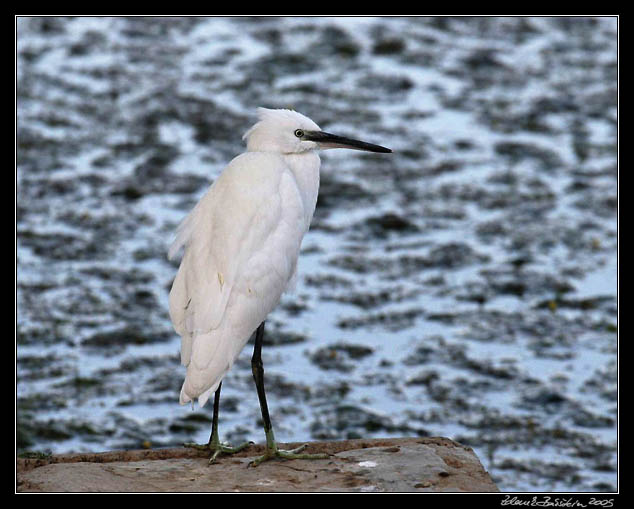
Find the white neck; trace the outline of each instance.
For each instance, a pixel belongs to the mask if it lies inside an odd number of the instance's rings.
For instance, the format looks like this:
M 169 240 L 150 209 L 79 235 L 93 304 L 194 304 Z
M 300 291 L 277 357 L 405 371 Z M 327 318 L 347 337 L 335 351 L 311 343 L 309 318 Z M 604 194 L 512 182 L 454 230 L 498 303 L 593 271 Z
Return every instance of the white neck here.
M 306 152 L 299 153 L 283 154 L 282 156 L 294 174 L 304 207 L 305 221 L 305 232 L 309 227 L 315 210 L 319 188 L 319 183 L 320 177 L 319 173 L 320 167 L 320 159 L 316 151 L 311 150 Z

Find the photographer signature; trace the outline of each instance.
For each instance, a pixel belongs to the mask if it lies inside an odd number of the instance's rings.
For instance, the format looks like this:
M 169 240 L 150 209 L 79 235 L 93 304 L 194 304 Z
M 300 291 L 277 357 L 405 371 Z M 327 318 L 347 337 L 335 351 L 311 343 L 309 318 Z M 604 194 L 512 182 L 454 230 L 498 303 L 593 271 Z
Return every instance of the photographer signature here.
M 583 508 L 591 506 L 595 507 L 610 508 L 614 505 L 614 498 L 601 498 L 591 497 L 583 501 L 573 496 L 569 497 L 565 497 L 537 496 L 533 496 L 530 498 L 526 498 L 519 496 L 506 495 L 501 501 L 501 506 L 548 507 L 577 508 Z

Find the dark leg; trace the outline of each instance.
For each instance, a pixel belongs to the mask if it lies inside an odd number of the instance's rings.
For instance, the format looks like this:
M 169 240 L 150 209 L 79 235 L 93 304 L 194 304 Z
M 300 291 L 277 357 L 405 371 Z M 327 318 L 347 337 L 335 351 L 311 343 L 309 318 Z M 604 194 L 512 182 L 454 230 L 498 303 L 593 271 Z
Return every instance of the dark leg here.
M 247 442 L 235 447 L 231 447 L 223 444 L 219 441 L 218 430 L 218 419 L 220 394 L 222 383 L 220 383 L 214 395 L 214 399 L 211 436 L 208 443 L 203 445 L 192 443 L 186 443 L 184 447 L 189 447 L 204 450 L 209 450 L 213 453 L 209 461 L 210 464 L 214 462 L 217 457 L 220 453 L 225 453 L 230 454 L 238 452 L 252 443 L 253 442 Z
M 263 363 L 261 357 L 262 343 L 263 345 L 264 326 L 265 322 L 262 322 L 256 331 L 254 351 L 251 362 L 253 375 L 259 400 L 264 425 L 264 429 L 267 436 L 267 446 L 269 433 L 272 437 L 272 426 L 268 409 L 264 386 L 264 376 Z
M 260 405 L 266 438 L 266 450 L 265 454 L 257 458 L 250 463 L 251 466 L 256 466 L 263 462 L 276 456 L 291 459 L 326 459 L 330 456 L 326 454 L 297 454 L 307 446 L 304 445 L 292 450 L 288 451 L 278 449 L 274 435 L 267 404 L 264 386 L 264 373 L 261 355 L 265 322 L 262 322 L 256 331 L 254 351 L 251 362 L 252 366 L 252 370 Z
M 217 440 L 218 420 L 219 404 L 220 394 L 222 383 L 221 381 L 215 393 L 214 398 L 213 410 L 212 425 L 212 429 L 209 442 L 211 444 L 214 440 L 215 436 Z

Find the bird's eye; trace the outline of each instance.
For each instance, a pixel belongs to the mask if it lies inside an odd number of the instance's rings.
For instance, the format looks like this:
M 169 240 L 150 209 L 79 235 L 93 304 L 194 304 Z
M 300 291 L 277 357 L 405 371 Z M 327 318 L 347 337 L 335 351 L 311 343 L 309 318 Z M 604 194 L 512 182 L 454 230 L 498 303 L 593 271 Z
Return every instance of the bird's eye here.
M 294 135 L 299 138 L 303 137 L 304 135 L 304 131 L 300 129 L 298 129 L 294 131 Z

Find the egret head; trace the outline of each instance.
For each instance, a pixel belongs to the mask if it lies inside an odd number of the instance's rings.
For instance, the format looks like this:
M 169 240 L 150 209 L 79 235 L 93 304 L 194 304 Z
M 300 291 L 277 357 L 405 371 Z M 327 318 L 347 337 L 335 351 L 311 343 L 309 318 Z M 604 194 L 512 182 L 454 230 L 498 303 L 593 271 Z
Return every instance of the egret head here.
M 262 108 L 258 108 L 259 121 L 242 136 L 247 140 L 247 150 L 252 151 L 262 151 L 284 153 L 298 153 L 317 149 L 344 148 L 385 153 L 392 152 L 388 148 L 328 133 L 321 130 L 317 124 L 307 117 L 293 110 L 281 109 L 274 110 Z

